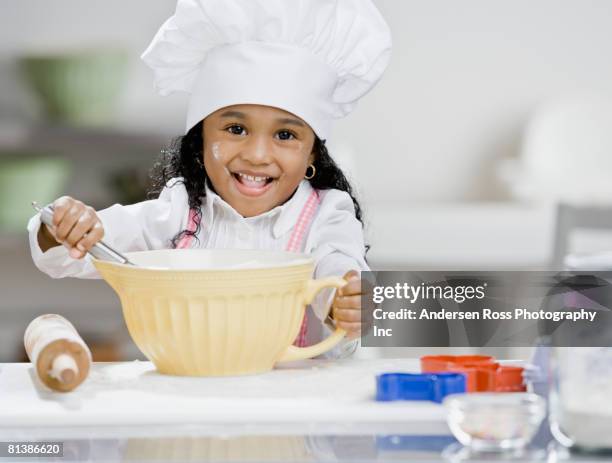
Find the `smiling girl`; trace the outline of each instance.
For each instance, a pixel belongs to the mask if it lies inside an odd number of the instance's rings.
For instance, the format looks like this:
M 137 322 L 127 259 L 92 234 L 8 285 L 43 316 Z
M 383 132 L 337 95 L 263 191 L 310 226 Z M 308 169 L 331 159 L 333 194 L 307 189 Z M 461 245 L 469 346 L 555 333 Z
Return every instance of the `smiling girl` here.
M 342 289 L 321 294 L 308 310 L 296 344 L 302 346 L 319 342 L 333 325 L 340 326 L 354 339 L 360 334 L 361 287 L 360 272 L 367 269 L 360 207 L 347 180 L 327 151 L 325 142 L 332 119 L 347 114 L 358 100 L 377 82 L 386 67 L 390 50 L 390 36 L 386 24 L 369 0 L 198 0 L 179 0 L 174 16 L 164 24 L 142 57 L 156 72 L 156 85 L 163 95 L 179 89 L 191 93 L 185 135 L 179 138 L 158 164 L 154 176 L 157 199 L 126 206 L 116 205 L 98 212 L 77 200 L 66 196 L 54 201 L 53 227 L 42 226 L 38 214 L 28 224 L 33 259 L 39 269 L 54 277 L 100 277 L 85 253 L 102 238 L 120 252 L 185 247 L 283 250 L 313 254 L 316 264 L 314 277 L 342 276 L 349 282 Z

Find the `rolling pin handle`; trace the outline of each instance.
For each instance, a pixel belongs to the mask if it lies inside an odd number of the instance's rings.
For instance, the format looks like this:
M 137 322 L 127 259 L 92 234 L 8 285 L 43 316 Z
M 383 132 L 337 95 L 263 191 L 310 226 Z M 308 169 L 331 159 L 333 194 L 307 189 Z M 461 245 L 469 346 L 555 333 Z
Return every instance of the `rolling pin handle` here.
M 50 376 L 65 384 L 72 382 L 78 375 L 78 366 L 74 358 L 70 355 L 65 353 L 57 356 L 53 361 L 51 370 L 49 372 Z

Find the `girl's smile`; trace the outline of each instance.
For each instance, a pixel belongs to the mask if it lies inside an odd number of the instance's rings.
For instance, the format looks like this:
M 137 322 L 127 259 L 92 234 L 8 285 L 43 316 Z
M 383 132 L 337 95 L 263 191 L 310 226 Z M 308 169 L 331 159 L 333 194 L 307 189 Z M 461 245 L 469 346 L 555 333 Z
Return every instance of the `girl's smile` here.
M 246 217 L 262 214 L 287 201 L 295 191 L 305 174 L 307 167 L 314 159 L 313 148 L 315 137 L 311 128 L 303 121 L 290 113 L 277 108 L 257 105 L 238 105 L 223 108 L 208 116 L 203 122 L 204 156 L 204 164 L 208 175 L 217 193 L 240 214 Z
M 247 196 L 257 197 L 263 195 L 272 188 L 273 183 L 276 179 L 270 176 L 266 176 L 265 174 L 251 171 L 240 171 L 240 172 L 231 173 L 236 181 L 236 186 L 241 193 Z

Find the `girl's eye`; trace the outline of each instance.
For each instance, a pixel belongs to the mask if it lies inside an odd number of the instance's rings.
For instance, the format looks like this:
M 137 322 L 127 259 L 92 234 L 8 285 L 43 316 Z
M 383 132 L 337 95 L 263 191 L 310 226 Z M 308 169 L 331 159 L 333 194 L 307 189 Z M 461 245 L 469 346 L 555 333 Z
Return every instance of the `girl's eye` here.
M 281 131 L 277 133 L 277 135 L 280 140 L 289 140 L 294 139 L 296 138 L 294 134 L 288 131 L 284 130 Z
M 230 133 L 236 135 L 244 135 L 245 133 L 245 128 L 239 125 L 230 125 L 226 130 Z

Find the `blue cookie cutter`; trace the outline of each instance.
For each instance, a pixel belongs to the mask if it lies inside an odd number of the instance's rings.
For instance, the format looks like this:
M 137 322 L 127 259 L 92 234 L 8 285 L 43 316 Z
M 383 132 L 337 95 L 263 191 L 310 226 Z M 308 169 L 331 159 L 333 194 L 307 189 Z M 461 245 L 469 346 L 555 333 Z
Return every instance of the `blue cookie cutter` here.
M 445 396 L 456 393 L 466 393 L 466 375 L 462 373 L 455 373 L 446 372 L 442 373 L 428 373 L 422 374 L 400 373 L 387 373 L 376 376 L 377 387 L 376 396 L 376 401 L 417 400 L 426 400 L 441 403 Z

